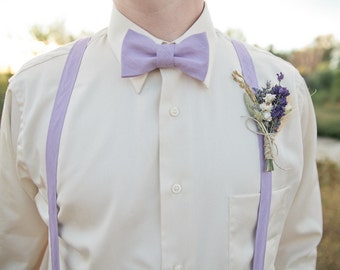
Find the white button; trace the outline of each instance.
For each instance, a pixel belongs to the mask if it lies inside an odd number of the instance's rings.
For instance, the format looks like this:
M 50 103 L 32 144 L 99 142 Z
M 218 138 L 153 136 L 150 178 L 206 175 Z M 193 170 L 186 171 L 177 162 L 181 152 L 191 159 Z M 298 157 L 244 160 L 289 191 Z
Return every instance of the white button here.
M 184 266 L 182 265 L 175 265 L 174 268 L 174 270 L 184 270 Z
M 175 194 L 179 194 L 181 192 L 182 188 L 183 187 L 179 184 L 174 184 L 172 187 L 172 192 Z
M 169 112 L 170 116 L 175 117 L 177 117 L 180 113 L 179 108 L 177 107 L 173 107 L 171 108 L 170 108 Z

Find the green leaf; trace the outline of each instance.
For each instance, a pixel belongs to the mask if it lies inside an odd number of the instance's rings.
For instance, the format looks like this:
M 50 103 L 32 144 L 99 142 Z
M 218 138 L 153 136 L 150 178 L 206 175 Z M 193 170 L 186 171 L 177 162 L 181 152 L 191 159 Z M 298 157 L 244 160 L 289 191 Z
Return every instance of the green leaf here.
M 252 117 L 254 117 L 256 113 L 256 109 L 254 103 L 250 97 L 245 92 L 244 97 L 245 103 L 248 110 L 248 111 Z

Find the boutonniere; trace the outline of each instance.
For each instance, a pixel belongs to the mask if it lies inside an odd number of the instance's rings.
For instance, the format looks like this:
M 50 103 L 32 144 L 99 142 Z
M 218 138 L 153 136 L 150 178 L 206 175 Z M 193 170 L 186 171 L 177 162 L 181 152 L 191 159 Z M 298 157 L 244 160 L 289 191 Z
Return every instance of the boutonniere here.
M 245 92 L 245 103 L 251 118 L 256 124 L 259 131 L 255 132 L 264 136 L 264 152 L 266 164 L 266 171 L 274 171 L 274 157 L 273 152 L 275 144 L 274 142 L 276 134 L 277 134 L 281 126 L 283 118 L 290 112 L 292 111 L 292 108 L 288 102 L 287 98 L 290 94 L 289 90 L 281 85 L 281 81 L 285 78 L 281 71 L 281 73 L 277 74 L 278 83 L 273 86 L 270 81 L 267 81 L 266 86 L 259 89 L 251 89 L 244 77 L 239 72 L 235 71 L 231 74 L 233 78 Z

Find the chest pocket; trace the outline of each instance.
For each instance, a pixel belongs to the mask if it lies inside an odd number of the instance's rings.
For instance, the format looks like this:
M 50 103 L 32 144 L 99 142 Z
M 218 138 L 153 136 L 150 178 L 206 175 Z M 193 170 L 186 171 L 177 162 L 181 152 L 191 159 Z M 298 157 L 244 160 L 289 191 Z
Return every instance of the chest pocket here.
M 260 198 L 260 194 L 253 194 L 249 195 L 245 195 L 233 196 L 229 198 L 229 269 L 247 270 L 251 268 L 254 250 L 254 238 L 256 230 L 256 226 L 258 207 Z M 273 191 L 271 205 L 269 222 L 268 227 L 268 236 L 266 242 L 266 250 L 265 265 L 264 269 L 274 269 L 274 263 L 284 223 L 283 222 L 286 212 L 286 204 L 289 187 L 284 188 L 279 190 Z

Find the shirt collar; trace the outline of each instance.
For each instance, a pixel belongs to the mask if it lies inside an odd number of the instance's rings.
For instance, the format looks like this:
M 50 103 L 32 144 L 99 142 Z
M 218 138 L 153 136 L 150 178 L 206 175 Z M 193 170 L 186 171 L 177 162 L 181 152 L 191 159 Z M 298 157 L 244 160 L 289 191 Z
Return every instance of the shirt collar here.
M 108 30 L 108 39 L 113 52 L 119 63 L 121 63 L 121 48 L 123 40 L 128 29 L 133 30 L 148 37 L 158 44 L 161 44 L 163 41 L 155 37 L 131 21 L 118 11 L 114 4 L 113 7 L 110 24 Z M 205 32 L 207 35 L 209 46 L 209 62 L 208 71 L 205 79 L 203 83 L 205 84 L 207 88 L 209 87 L 213 63 L 214 62 L 215 54 L 216 33 L 212 23 L 208 9 L 206 2 L 203 12 L 196 21 L 181 37 L 177 38 L 174 42 L 180 42 L 189 36 L 193 35 L 198 33 Z M 131 81 L 135 90 L 139 94 L 143 87 L 145 81 L 148 75 L 146 74 L 128 79 L 132 80 Z

